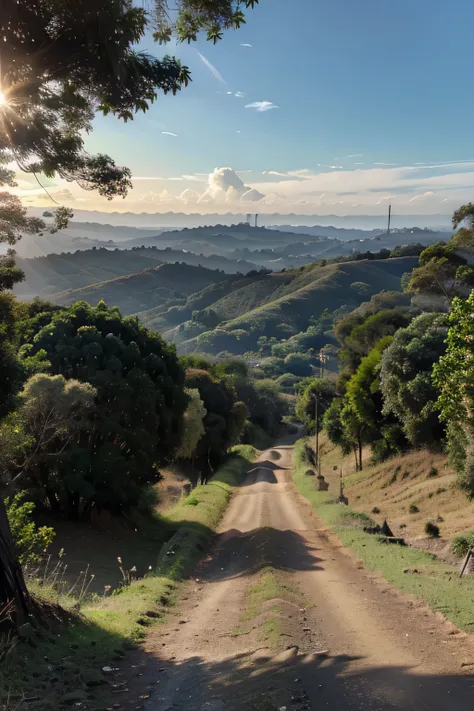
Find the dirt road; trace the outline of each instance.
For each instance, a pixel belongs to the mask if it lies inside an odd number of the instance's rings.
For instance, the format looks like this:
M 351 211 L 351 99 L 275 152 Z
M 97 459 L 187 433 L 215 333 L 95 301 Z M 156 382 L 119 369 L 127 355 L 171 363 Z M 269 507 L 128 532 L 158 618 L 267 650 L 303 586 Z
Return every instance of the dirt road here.
M 302 709 L 365 710 L 391 709 L 472 711 L 474 707 L 474 647 L 472 637 L 461 633 L 417 602 L 399 594 L 361 568 L 326 530 L 307 502 L 299 496 L 291 480 L 292 446 L 286 442 L 263 454 L 232 501 L 221 526 L 219 538 L 212 553 L 186 587 L 167 624 L 151 634 L 129 685 L 136 700 L 140 690 L 147 711 L 245 709 L 298 711 Z M 258 611 L 248 607 L 262 578 L 262 569 L 273 569 L 279 592 L 274 599 L 265 599 Z

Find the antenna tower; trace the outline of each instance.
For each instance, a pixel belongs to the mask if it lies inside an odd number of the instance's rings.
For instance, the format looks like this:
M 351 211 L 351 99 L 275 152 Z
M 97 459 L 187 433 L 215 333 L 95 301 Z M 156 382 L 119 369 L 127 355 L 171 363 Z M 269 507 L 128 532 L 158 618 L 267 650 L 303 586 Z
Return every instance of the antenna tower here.
M 390 234 L 391 218 L 391 204 L 389 205 L 388 216 L 388 225 L 387 234 Z

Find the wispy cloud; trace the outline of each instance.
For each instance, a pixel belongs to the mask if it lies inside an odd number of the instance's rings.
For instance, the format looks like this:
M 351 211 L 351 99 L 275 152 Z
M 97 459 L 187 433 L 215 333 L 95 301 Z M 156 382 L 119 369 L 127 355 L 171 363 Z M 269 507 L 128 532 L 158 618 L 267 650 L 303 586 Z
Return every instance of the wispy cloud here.
M 133 176 L 132 179 L 134 181 L 149 181 L 164 180 L 167 179 L 161 176 Z
M 394 166 L 398 165 L 396 163 L 380 162 L 374 162 L 374 165 L 381 166 Z
M 427 191 L 422 194 L 416 195 L 408 200 L 408 202 L 412 202 L 423 198 L 430 197 L 434 196 L 435 193 L 432 191 Z
M 196 173 L 194 174 L 183 174 L 182 177 L 183 180 L 198 182 L 207 182 L 208 176 L 208 174 L 200 174 Z
M 202 61 L 205 65 L 211 72 L 218 81 L 223 84 L 227 84 L 226 80 L 223 77 L 217 68 L 202 54 L 198 51 L 198 55 Z
M 242 98 L 245 97 L 246 94 L 240 91 L 236 91 L 238 92 L 235 92 L 234 96 L 238 98 Z
M 243 47 L 251 48 L 254 45 L 247 43 L 241 43 L 240 46 Z
M 281 108 L 269 101 L 257 101 L 246 105 L 245 108 L 250 108 L 254 109 L 258 112 L 265 112 L 274 109 Z
M 179 135 L 173 132 L 167 131 L 162 131 L 162 135 L 166 135 L 174 137 L 176 137 Z
M 350 154 L 346 157 L 350 158 L 361 157 L 365 154 L 358 153 L 360 154 Z

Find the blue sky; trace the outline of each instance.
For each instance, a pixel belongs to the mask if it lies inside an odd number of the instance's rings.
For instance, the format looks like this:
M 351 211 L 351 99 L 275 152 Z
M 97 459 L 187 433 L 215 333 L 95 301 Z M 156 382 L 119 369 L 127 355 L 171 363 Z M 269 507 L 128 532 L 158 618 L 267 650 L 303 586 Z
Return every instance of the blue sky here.
M 385 213 L 387 201 L 393 201 L 401 213 L 449 213 L 474 192 L 473 98 L 470 88 L 472 77 L 472 27 L 474 23 L 474 3 L 463 0 L 356 0 L 261 0 L 255 10 L 247 13 L 247 24 L 240 31 L 227 33 L 216 46 L 203 40 L 195 44 L 168 48 L 191 68 L 193 83 L 176 96 L 160 97 L 149 113 L 125 125 L 110 117 L 97 119 L 86 146 L 92 151 L 106 152 L 132 169 L 136 188 L 125 201 L 108 203 L 70 186 L 72 200 L 81 201 L 84 208 L 150 211 L 223 211 L 238 206 L 246 213 L 249 202 L 258 201 L 262 211 L 350 214 Z M 157 55 L 163 50 L 149 41 L 143 47 Z

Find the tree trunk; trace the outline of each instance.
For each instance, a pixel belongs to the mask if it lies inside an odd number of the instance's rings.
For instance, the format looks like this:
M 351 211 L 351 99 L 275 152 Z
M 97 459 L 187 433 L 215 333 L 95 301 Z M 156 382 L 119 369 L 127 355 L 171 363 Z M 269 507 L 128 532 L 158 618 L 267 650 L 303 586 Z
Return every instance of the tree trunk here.
M 14 607 L 13 618 L 16 623 L 28 615 L 31 601 L 25 583 L 21 566 L 17 559 L 14 545 L 3 499 L 3 495 L 0 492 L 0 609 L 13 602 Z
M 359 460 L 359 471 L 362 471 L 363 467 L 362 452 L 363 446 L 362 442 L 362 438 L 360 435 L 358 440 Z
M 354 444 L 353 449 L 355 459 L 356 471 L 357 473 L 359 470 L 359 464 L 358 459 L 357 448 Z

